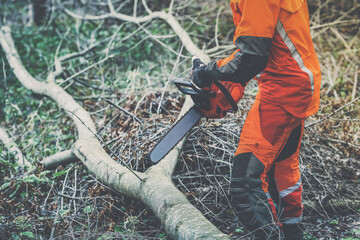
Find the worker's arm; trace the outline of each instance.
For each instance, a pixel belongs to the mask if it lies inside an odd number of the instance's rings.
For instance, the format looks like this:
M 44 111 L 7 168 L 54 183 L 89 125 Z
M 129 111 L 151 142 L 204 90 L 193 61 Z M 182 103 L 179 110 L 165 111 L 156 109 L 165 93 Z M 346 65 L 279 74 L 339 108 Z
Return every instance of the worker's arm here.
M 200 87 L 209 85 L 209 81 L 217 80 L 224 81 L 230 81 L 240 83 L 245 86 L 247 82 L 259 73 L 266 67 L 272 39 L 280 10 L 280 0 L 244 0 L 239 2 L 240 6 L 234 3 L 236 8 L 234 13 L 241 17 L 237 25 L 234 37 L 234 43 L 237 48 L 230 56 L 224 59 L 213 61 L 208 64 L 197 69 L 193 72 L 192 77 L 193 81 Z

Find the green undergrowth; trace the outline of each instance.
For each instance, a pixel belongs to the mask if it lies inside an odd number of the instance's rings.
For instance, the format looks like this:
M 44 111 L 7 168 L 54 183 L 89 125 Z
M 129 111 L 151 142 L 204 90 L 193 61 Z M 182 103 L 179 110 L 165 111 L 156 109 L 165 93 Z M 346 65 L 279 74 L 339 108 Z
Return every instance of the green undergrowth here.
M 18 168 L 13 155 L 0 142 L 0 239 L 48 239 L 52 236 L 61 239 L 75 238 L 92 239 L 167 239 L 165 232 L 148 208 L 139 203 L 121 196 L 102 185 L 79 163 L 59 167 L 55 170 L 42 170 L 39 162 L 47 157 L 70 148 L 77 138 L 77 132 L 72 120 L 50 98 L 37 95 L 24 88 L 16 78 L 7 62 L 4 52 L 0 49 L 0 124 L 13 138 L 28 160 L 36 166 L 36 170 L 30 174 L 24 175 L 25 171 Z M 2 23 L 10 25 L 17 50 L 26 69 L 39 81 L 45 81 L 48 73 L 54 70 L 54 58 L 58 49 L 58 56 L 81 51 L 95 43 L 99 44 L 83 56 L 63 62 L 64 72 L 56 79 L 56 83 L 65 88 L 91 115 L 97 122 L 115 117 L 113 108 L 98 112 L 102 108 L 109 107 L 104 98 L 133 101 L 125 107 L 135 110 L 134 104 L 152 89 L 160 89 L 176 76 L 187 77 L 191 58 L 180 58 L 179 64 L 175 66 L 177 55 L 170 51 L 166 46 L 185 56 L 190 55 L 182 45 L 169 26 L 162 21 L 156 20 L 143 25 L 152 36 L 143 31 L 137 24 L 127 23 L 112 19 L 104 21 L 78 21 L 65 14 L 61 8 L 56 8 L 45 25 L 36 27 L 26 24 L 27 8 L 28 1 L 5 0 L 0 5 L 0 15 Z M 349 53 L 343 43 L 332 32 L 328 31 L 314 39 L 323 71 L 323 78 L 320 109 L 318 115 L 314 116 L 315 120 L 322 119 L 351 101 L 354 87 L 354 77 L 357 52 Z M 198 46 L 206 48 L 214 47 L 214 26 L 219 8 L 215 8 L 207 3 L 178 10 L 177 17 Z M 338 140 L 360 146 L 359 130 L 360 103 L 358 100 L 327 120 L 314 126 L 314 131 L 331 140 Z M 219 25 L 219 44 L 231 44 L 234 28 L 229 10 L 224 8 Z M 336 146 L 348 158 L 360 160 L 360 149 L 342 142 L 316 141 L 328 146 Z M 346 41 L 355 50 L 360 48 L 358 33 L 340 30 Z M 110 134 L 131 129 L 121 119 L 114 123 L 115 128 L 110 130 Z M 152 102 L 142 110 L 147 117 L 156 118 L 156 106 Z M 168 5 L 169 1 L 148 1 L 151 9 L 158 10 Z M 324 224 L 334 229 L 342 223 L 342 219 Z M 360 233 L 356 232 L 346 233 L 346 239 L 355 239 Z M 124 5 L 124 14 L 134 14 L 130 5 Z M 233 231 L 240 236 L 244 231 L 240 226 Z M 78 76 L 74 75 L 90 66 L 94 66 Z M 350 181 L 359 182 L 358 176 L 352 175 Z M 138 6 L 138 14 L 145 14 L 144 8 Z M 127 98 L 131 93 L 135 93 L 136 99 Z M 70 10 L 74 7 L 68 3 L 64 3 Z M 153 38 L 165 34 L 167 38 Z M 112 1 L 119 5 L 123 1 Z M 100 64 L 107 56 L 112 56 Z M 307 239 L 317 239 L 309 235 Z M 359 91 L 355 89 L 357 98 Z M 128 104 L 123 101 L 120 105 Z M 100 10 L 107 11 L 107 7 Z M 109 136 L 105 140 L 112 140 Z

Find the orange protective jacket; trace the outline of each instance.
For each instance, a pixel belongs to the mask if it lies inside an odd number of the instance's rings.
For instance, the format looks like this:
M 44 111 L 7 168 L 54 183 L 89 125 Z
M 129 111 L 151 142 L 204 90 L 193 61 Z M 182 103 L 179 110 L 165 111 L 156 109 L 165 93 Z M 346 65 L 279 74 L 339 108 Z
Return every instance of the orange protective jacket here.
M 231 0 L 231 8 L 233 12 L 233 18 L 236 28 L 234 38 L 234 43 L 238 49 L 229 57 L 209 63 L 206 68 L 206 72 L 213 78 L 245 84 L 254 77 L 259 81 L 260 92 L 258 96 L 262 101 L 266 101 L 280 106 L 297 118 L 305 118 L 317 112 L 319 105 L 319 99 L 321 75 L 318 59 L 313 47 L 312 39 L 310 33 L 308 6 L 306 0 Z

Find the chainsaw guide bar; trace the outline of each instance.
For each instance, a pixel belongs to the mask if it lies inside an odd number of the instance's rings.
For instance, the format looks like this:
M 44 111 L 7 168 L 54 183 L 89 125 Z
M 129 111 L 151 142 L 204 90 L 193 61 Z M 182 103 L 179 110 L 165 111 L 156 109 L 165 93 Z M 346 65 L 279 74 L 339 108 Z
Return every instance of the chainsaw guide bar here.
M 162 159 L 169 152 L 174 148 L 177 144 L 187 133 L 200 119 L 204 115 L 200 111 L 198 107 L 194 106 L 184 115 L 181 118 L 166 134 L 156 146 L 151 150 L 150 154 L 150 158 L 152 162 L 156 163 Z
M 243 88 L 240 83 L 237 88 L 231 85 L 235 83 L 227 83 L 225 87 L 219 80 L 212 80 L 211 88 L 200 88 L 190 80 L 189 81 L 175 80 L 174 83 L 177 88 L 185 95 L 190 95 L 195 105 L 184 115 L 175 124 L 155 146 L 150 153 L 150 158 L 153 163 L 156 163 L 165 157 L 180 141 L 200 119 L 201 117 L 205 116 L 208 118 L 220 118 L 225 117 L 226 113 L 230 111 L 234 112 L 238 111 L 237 102 L 240 98 L 238 97 L 236 102 L 233 97 L 232 92 L 236 96 L 240 95 L 241 91 L 239 90 L 239 86 Z M 198 58 L 193 58 L 193 70 L 203 64 Z

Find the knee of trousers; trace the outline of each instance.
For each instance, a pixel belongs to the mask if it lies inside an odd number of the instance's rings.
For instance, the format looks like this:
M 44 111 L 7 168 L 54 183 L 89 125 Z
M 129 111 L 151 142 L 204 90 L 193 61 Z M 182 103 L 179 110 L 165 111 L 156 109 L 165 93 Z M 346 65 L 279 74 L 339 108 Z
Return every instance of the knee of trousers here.
M 261 189 L 262 181 L 260 177 L 266 167 L 264 165 L 253 153 L 249 152 L 247 153 L 243 153 L 235 156 L 232 170 L 230 187 L 232 195 L 237 195 L 252 190 Z
M 260 177 L 263 172 L 265 168 L 264 164 L 252 153 L 250 152 L 248 153 L 243 153 L 235 156 L 232 171 L 230 188 L 231 192 L 231 198 L 233 203 L 237 210 L 246 209 L 248 210 L 251 206 L 257 205 L 258 202 L 263 201 L 267 201 L 267 197 L 262 188 L 262 181 Z
M 252 153 L 243 153 L 235 156 L 232 172 L 230 188 L 232 204 L 235 209 L 240 220 L 248 227 L 253 230 L 257 228 L 271 224 L 273 221 L 273 216 L 271 211 L 271 207 L 268 201 L 268 198 L 262 187 L 262 181 L 260 177 L 265 168 L 264 164 Z

